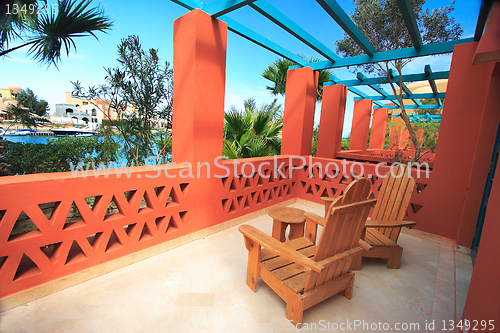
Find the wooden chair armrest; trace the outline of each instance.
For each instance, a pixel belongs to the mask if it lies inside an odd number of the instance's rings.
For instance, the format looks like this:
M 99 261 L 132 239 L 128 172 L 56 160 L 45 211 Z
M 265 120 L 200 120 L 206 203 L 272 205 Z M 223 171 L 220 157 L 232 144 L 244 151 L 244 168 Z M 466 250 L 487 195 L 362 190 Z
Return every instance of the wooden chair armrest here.
M 248 225 L 242 225 L 237 229 L 245 236 L 259 244 L 261 246 L 275 253 L 296 263 L 304 266 L 316 272 L 320 273 L 323 269 L 323 267 L 313 260 L 298 252 L 294 250 L 285 244 L 279 241 L 264 233 L 252 226 Z
M 361 247 L 357 246 L 359 247 L 352 248 L 341 253 L 335 255 L 331 257 L 325 259 L 318 262 L 321 266 L 326 267 L 333 264 L 335 262 L 357 254 L 363 251 L 364 251 Z
M 372 249 L 372 246 L 370 245 L 365 241 L 361 239 L 359 241 L 359 246 L 365 250 L 368 251 Z
M 378 227 L 385 228 L 389 228 L 406 227 L 410 227 L 416 224 L 416 222 L 410 221 L 389 221 L 371 220 L 367 220 L 365 224 L 366 229 L 367 228 L 380 228 Z
M 325 219 L 321 217 L 316 214 L 308 212 L 305 212 L 304 215 L 305 219 L 323 227 L 325 224 Z

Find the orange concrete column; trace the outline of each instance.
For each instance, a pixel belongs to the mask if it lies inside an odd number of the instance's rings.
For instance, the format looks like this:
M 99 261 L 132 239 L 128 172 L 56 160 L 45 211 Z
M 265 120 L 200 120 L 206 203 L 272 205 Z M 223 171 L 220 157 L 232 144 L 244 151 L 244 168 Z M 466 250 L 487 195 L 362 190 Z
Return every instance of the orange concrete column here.
M 317 86 L 319 77 L 319 73 L 314 71 L 309 67 L 288 70 L 287 77 L 285 100 L 285 106 L 283 124 L 281 154 L 300 155 L 310 155 L 311 151 L 312 137 L 317 90 Z
M 498 330 L 500 319 L 500 290 L 499 286 L 500 276 L 500 251 L 498 245 L 498 237 L 500 234 L 500 225 L 499 221 L 500 211 L 500 167 L 497 166 L 490 195 L 481 238 L 469 288 L 466 302 L 463 314 L 463 318 L 471 321 L 476 320 L 480 323 L 483 319 L 488 324 L 487 329 L 481 331 L 493 331 Z M 490 326 L 491 321 L 494 323 L 495 329 Z
M 372 107 L 372 101 L 367 99 L 362 100 L 356 100 L 354 105 L 353 116 L 350 139 L 349 150 L 367 150 L 368 137 Z
M 184 162 L 212 162 L 216 156 L 221 156 L 222 150 L 225 83 L 227 28 L 226 24 L 197 9 L 196 9 L 174 21 L 174 74 L 172 146 L 173 161 L 177 163 Z
M 369 149 L 384 149 L 384 145 L 387 128 L 388 113 L 388 109 L 384 108 L 378 108 L 373 110 L 372 124 L 369 145 Z
M 347 87 L 340 84 L 336 85 L 326 86 L 323 89 L 323 95 L 317 148 L 317 157 L 331 158 L 335 158 L 336 153 L 340 151 L 341 147 L 342 135 L 344 119 L 347 94 Z
M 406 132 L 407 135 L 407 133 L 404 122 L 401 118 L 394 117 L 391 119 L 390 130 L 390 149 L 392 150 L 396 150 L 404 148 L 404 141 L 403 137 Z
M 460 245 L 471 246 L 492 154 L 500 117 L 498 110 L 500 103 L 500 68 L 494 64 L 471 65 L 476 51 L 477 42 L 455 46 L 452 61 L 434 165 L 434 169 L 428 187 L 428 193 L 423 199 L 423 207 L 416 216 L 418 229 L 453 239 Z M 500 204 L 489 199 L 489 207 Z

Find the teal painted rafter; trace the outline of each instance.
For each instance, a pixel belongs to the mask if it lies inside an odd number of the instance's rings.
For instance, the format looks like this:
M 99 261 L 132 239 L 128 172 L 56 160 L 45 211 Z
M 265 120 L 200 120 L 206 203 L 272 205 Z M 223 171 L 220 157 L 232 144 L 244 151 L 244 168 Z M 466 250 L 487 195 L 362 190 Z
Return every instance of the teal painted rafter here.
M 342 28 L 370 57 L 377 53 L 375 49 L 364 35 L 335 0 L 318 0 L 317 1 L 323 8 Z
M 361 99 L 367 99 L 368 97 L 369 96 L 356 88 L 351 87 L 347 89 L 357 95 L 361 97 L 363 98 Z M 341 80 L 334 75 L 332 75 L 330 79 L 333 81 L 328 83 L 334 84 L 341 83 L 342 83 L 342 80 Z M 380 107 L 384 107 L 384 104 L 381 102 L 375 101 L 374 104 L 376 104 Z
M 376 85 L 370 84 L 372 85 L 367 85 L 371 88 L 380 94 L 384 97 L 391 96 L 390 94 L 386 92 L 383 88 L 379 87 Z M 357 75 L 358 80 L 362 81 L 366 79 L 367 77 L 363 74 L 360 72 L 358 72 Z M 398 101 L 393 101 L 395 104 L 399 106 L 400 105 Z M 371 98 L 370 98 L 370 99 L 374 100 Z
M 207 13 L 216 18 L 223 15 L 256 1 L 258 0 L 217 0 L 213 2 L 208 4 L 203 4 L 202 10 Z
M 264 0 L 259 0 L 249 5 L 261 14 L 269 19 L 289 33 L 291 34 L 307 45 L 326 58 L 333 62 L 340 58 L 339 56 L 303 29 L 281 12 L 266 1 Z
M 333 76 L 329 79 L 333 82 L 342 84 L 349 87 L 352 86 L 366 85 L 381 84 L 385 84 L 389 83 L 388 77 L 366 78 L 362 81 L 358 79 L 352 80 L 341 80 L 337 82 L 333 80 L 337 77 Z M 431 79 L 446 79 L 449 75 L 449 71 L 442 71 L 438 72 L 433 72 L 428 77 L 425 73 L 419 74 L 411 74 L 403 75 L 403 82 L 414 81 L 421 81 Z M 394 76 L 393 81 L 395 82 L 399 82 L 399 76 Z M 329 85 L 326 82 L 325 85 Z
M 305 65 L 315 70 L 327 69 L 361 65 L 369 63 L 388 61 L 399 59 L 419 57 L 453 52 L 453 47 L 458 44 L 473 42 L 473 38 L 466 38 L 458 40 L 432 44 L 423 45 L 420 50 L 416 50 L 414 47 L 375 53 L 373 57 L 366 55 L 362 55 L 339 59 L 334 63 L 330 61 L 325 61 L 307 64 Z M 298 68 L 296 65 L 289 68 L 291 69 Z
M 402 15 L 409 33 L 413 43 L 416 50 L 420 50 L 423 44 L 422 40 L 416 19 L 410 0 L 397 0 L 398 7 Z
M 440 97 L 444 98 L 446 94 L 447 93 L 441 93 L 436 94 L 430 93 L 414 94 L 406 95 L 402 95 L 403 100 L 404 99 L 414 99 L 435 98 L 440 98 Z M 393 95 L 388 95 L 390 96 L 367 96 L 365 97 L 374 101 L 377 100 L 385 100 L 396 101 L 397 97 Z M 361 99 L 363 98 L 355 97 L 355 100 Z
M 227 24 L 229 30 L 259 45 L 280 56 L 297 63 L 300 67 L 304 66 L 307 62 L 293 53 L 253 31 L 232 19 L 224 16 L 218 18 Z M 190 10 L 197 9 L 203 9 L 204 5 L 200 0 L 171 0 L 174 2 Z M 225 2 L 237 3 L 235 2 L 241 3 L 244 1 L 227 1 Z
M 435 104 L 437 105 L 432 105 L 426 104 L 424 105 L 405 105 L 405 109 L 441 109 L 442 107 L 442 106 Z M 374 106 L 374 108 L 381 108 L 381 107 L 389 109 L 400 109 L 400 107 L 395 105 L 385 105 L 383 106 Z
M 429 84 L 435 96 L 436 95 L 437 97 L 438 93 L 439 93 L 434 79 L 428 79 Z M 431 67 L 430 65 L 426 65 L 424 69 L 426 76 L 430 76 L 430 75 L 432 72 Z M 439 97 L 434 98 L 436 99 L 437 104 L 442 105 L 442 103 Z
M 282 47 L 275 43 L 260 35 L 248 28 L 242 25 L 236 21 L 228 17 L 220 17 L 219 19 L 227 24 L 229 30 L 261 46 L 278 55 L 295 62 L 299 64 L 301 67 L 306 65 L 307 61 L 301 58 L 295 54 Z

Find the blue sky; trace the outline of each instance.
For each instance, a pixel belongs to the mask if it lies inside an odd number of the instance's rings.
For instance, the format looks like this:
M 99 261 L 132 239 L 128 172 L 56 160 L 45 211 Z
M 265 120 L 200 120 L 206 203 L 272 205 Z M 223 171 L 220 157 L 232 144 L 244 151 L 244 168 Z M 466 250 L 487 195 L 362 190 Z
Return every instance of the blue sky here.
M 133 1 L 103 0 L 99 2 L 94 0 L 94 4 L 100 4 L 114 23 L 113 29 L 107 34 L 98 33 L 99 41 L 91 37 L 77 38 L 77 52 L 63 57 L 58 69 L 52 66 L 48 69 L 35 63 L 26 53 L 26 48 L 11 52 L 9 58 L 0 59 L 0 87 L 5 88 L 14 81 L 24 89 L 29 87 L 40 97 L 48 101 L 51 111 L 55 111 L 55 103 L 65 103 L 65 92 L 73 90 L 70 81 L 80 80 L 85 86 L 102 84 L 105 73 L 103 68 L 117 67 L 117 53 L 116 48 L 121 39 L 133 34 L 138 35 L 144 48 L 158 48 L 161 60 L 171 62 L 173 58 L 173 21 L 189 11 L 168 0 Z M 258 104 L 271 102 L 274 98 L 264 88 L 270 82 L 260 76 L 264 69 L 275 60 L 278 56 L 229 31 L 228 36 L 225 107 L 227 111 L 232 104 L 242 109 L 243 100 L 249 97 L 255 98 Z M 330 16 L 313 0 L 267 0 L 324 44 L 335 50 L 334 42 L 342 38 L 342 30 Z M 323 59 L 320 55 L 249 7 L 244 7 L 228 15 L 232 18 L 295 53 L 299 53 Z M 462 38 L 473 37 L 480 6 L 480 0 L 457 0 L 452 15 L 465 31 Z M 419 58 L 404 67 L 404 73 L 421 73 L 426 64 L 431 64 L 433 71 L 449 70 L 451 55 Z M 344 127 L 344 136 L 349 133 L 352 119 L 353 95 L 349 93 Z M 451 0 L 428 0 L 426 6 L 431 9 L 450 5 Z M 342 79 L 350 79 L 354 76 L 345 69 L 337 69 L 333 72 Z M 354 10 L 353 2 L 349 1 L 337 0 L 347 13 Z M 319 123 L 320 104 L 317 104 L 315 122 Z M 278 97 L 279 102 L 284 104 L 284 98 Z

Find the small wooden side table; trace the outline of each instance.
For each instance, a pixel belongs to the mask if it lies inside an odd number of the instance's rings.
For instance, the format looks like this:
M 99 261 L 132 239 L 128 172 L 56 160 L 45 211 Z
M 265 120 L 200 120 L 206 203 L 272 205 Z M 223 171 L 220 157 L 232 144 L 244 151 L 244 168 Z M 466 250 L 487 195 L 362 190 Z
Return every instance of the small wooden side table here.
M 286 207 L 279 207 L 269 212 L 269 216 L 273 219 L 273 224 L 272 237 L 282 242 L 286 240 L 285 236 L 285 232 L 288 225 L 290 225 L 289 241 L 290 240 L 298 238 L 303 237 L 304 233 L 306 217 L 305 219 L 304 215 L 304 211 L 299 209 Z

